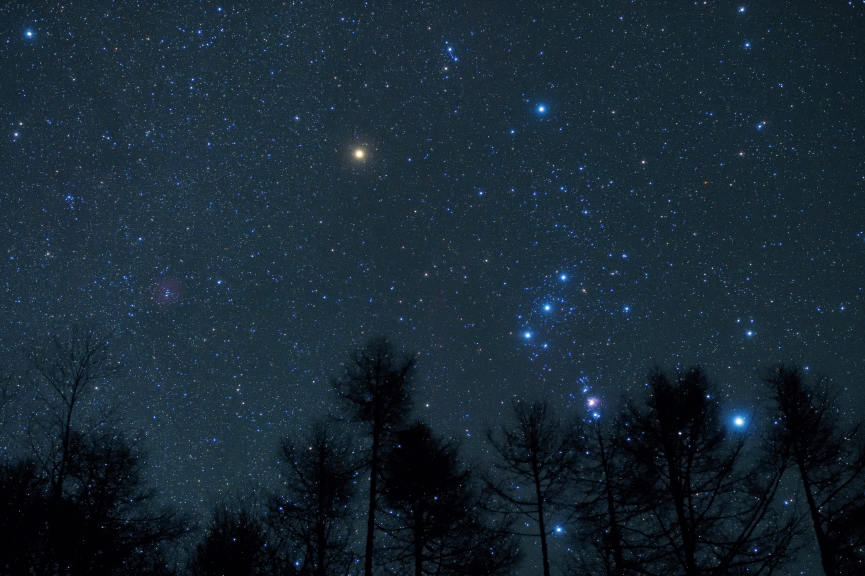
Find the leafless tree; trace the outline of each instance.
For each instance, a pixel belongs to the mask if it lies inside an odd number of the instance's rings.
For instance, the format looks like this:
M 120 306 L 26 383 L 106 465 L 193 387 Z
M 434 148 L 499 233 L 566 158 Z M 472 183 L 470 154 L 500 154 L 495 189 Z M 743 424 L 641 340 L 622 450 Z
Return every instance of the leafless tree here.
M 552 532 L 549 528 L 547 522 L 551 508 L 565 508 L 561 498 L 570 487 L 569 472 L 574 468 L 576 459 L 573 434 L 570 428 L 563 426 L 554 413 L 546 400 L 529 403 L 517 401 L 512 404 L 514 423 L 510 426 L 503 426 L 497 435 L 493 430 L 488 431 L 487 439 L 493 449 L 495 476 L 486 476 L 485 481 L 486 487 L 493 497 L 493 501 L 500 511 L 517 511 L 537 524 L 542 556 L 544 576 L 550 576 L 550 564 L 547 538 Z
M 807 506 L 808 517 L 819 548 L 822 567 L 827 576 L 844 576 L 865 573 L 865 454 L 860 425 L 843 426 L 839 419 L 838 408 L 828 379 L 819 378 L 812 384 L 806 383 L 801 369 L 796 366 L 779 365 L 767 372 L 763 378 L 772 391 L 776 406 L 776 418 L 772 439 L 779 459 L 789 460 L 800 481 Z
M 384 336 L 369 340 L 365 347 L 355 351 L 345 365 L 341 376 L 333 380 L 332 387 L 343 400 L 349 411 L 351 421 L 364 424 L 371 446 L 366 460 L 370 477 L 369 486 L 364 570 L 365 576 L 372 576 L 375 529 L 376 524 L 375 517 L 378 505 L 378 483 L 381 471 L 381 459 L 389 433 L 403 425 L 411 408 L 411 376 L 415 361 L 414 356 L 401 357 L 396 353 L 391 343 Z
M 25 558 L 25 564 L 15 563 L 28 574 L 53 575 L 102 573 L 121 574 L 143 572 L 142 567 L 148 562 L 155 567 L 163 546 L 179 537 L 185 530 L 185 523 L 167 509 L 157 507 L 153 501 L 154 492 L 147 488 L 143 478 L 144 455 L 135 440 L 103 418 L 87 422 L 79 415 L 82 399 L 91 394 L 117 369 L 118 364 L 109 354 L 107 338 L 100 338 L 94 330 L 72 329 L 66 338 L 55 336 L 46 349 L 34 349 L 28 356 L 31 368 L 30 381 L 34 395 L 43 405 L 28 426 L 39 431 L 30 435 L 30 452 L 0 468 L 0 483 L 14 488 L 1 494 L 1 506 L 16 510 L 29 510 L 24 523 L 38 525 L 18 550 L 4 551 L 3 565 L 10 566 L 10 558 Z
M 645 510 L 627 489 L 628 481 L 633 475 L 632 460 L 625 455 L 622 445 L 625 439 L 624 431 L 621 420 L 614 417 L 606 426 L 599 416 L 593 415 L 586 420 L 580 431 L 578 456 L 572 473 L 577 495 L 571 540 L 574 547 L 574 556 L 569 566 L 569 573 L 582 575 L 599 574 L 606 576 L 624 576 L 627 563 L 635 564 L 638 560 L 631 552 L 631 542 L 640 538 L 630 528 L 629 523 Z
M 252 511 L 237 502 L 220 502 L 214 506 L 211 520 L 201 541 L 197 544 L 189 566 L 189 572 L 194 576 L 264 576 L 269 574 L 270 566 L 267 555 L 267 529 L 262 519 Z
M 320 422 L 314 424 L 307 438 L 298 443 L 286 437 L 281 444 L 280 467 L 284 482 L 284 493 L 272 500 L 268 522 L 276 535 L 278 548 L 290 554 L 299 574 L 313 576 L 324 576 L 330 574 L 346 574 L 356 557 L 352 551 L 351 540 L 353 508 L 352 502 L 355 492 L 358 467 L 346 437 L 335 434 L 330 426 Z
M 460 464 L 457 445 L 435 435 L 426 424 L 416 423 L 396 433 L 395 446 L 388 452 L 384 462 L 382 490 L 388 513 L 383 516 L 382 526 L 388 536 L 398 574 L 456 576 L 468 573 L 489 576 L 502 573 L 513 566 L 518 556 L 510 535 L 484 522 L 469 470 Z
M 720 416 L 720 409 L 706 375 L 699 367 L 681 372 L 674 381 L 657 368 L 648 377 L 648 396 L 645 406 L 631 407 L 626 417 L 626 436 L 622 444 L 637 470 L 630 487 L 649 508 L 647 513 L 630 521 L 631 527 L 642 534 L 643 542 L 637 551 L 642 562 L 634 570 L 647 574 L 667 574 L 672 570 L 688 576 L 736 574 L 746 570 L 750 574 L 769 574 L 782 561 L 794 535 L 795 518 L 775 517 L 773 503 L 786 463 L 769 457 L 763 457 L 746 432 L 731 434 Z M 746 448 L 752 451 L 746 458 Z

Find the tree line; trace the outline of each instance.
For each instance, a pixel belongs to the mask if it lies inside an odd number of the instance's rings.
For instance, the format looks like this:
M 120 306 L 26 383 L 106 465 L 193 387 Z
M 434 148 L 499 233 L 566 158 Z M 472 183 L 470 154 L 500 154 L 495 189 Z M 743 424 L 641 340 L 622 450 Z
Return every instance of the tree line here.
M 0 380 L 0 433 L 18 439 L 0 460 L 0 564 L 3 574 L 52 575 L 360 575 L 387 574 L 493 576 L 513 574 L 528 551 L 536 545 L 543 575 L 732 575 L 780 573 L 813 541 L 825 576 L 865 574 L 865 448 L 859 426 L 842 421 L 831 381 L 807 378 L 797 366 L 778 365 L 764 371 L 763 380 L 770 397 L 764 425 L 737 426 L 726 416 L 707 373 L 697 366 L 673 374 L 653 369 L 639 398 L 624 399 L 618 412 L 600 417 L 595 406 L 574 419 L 562 420 L 546 399 L 514 400 L 508 418 L 486 432 L 486 453 L 469 461 L 458 443 L 413 417 L 412 396 L 416 357 L 400 354 L 385 337 L 374 338 L 350 355 L 329 383 L 341 410 L 298 433 L 285 436 L 279 445 L 280 486 L 267 496 L 241 495 L 215 504 L 210 518 L 198 527 L 176 510 L 160 505 L 144 476 L 142 443 L 116 422 L 112 408 L 93 401 L 100 385 L 121 368 L 106 339 L 92 330 L 76 330 L 28 353 L 28 373 Z M 31 419 L 8 419 L 9 409 L 24 396 L 40 406 Z M 554 536 L 567 546 L 550 546 Z

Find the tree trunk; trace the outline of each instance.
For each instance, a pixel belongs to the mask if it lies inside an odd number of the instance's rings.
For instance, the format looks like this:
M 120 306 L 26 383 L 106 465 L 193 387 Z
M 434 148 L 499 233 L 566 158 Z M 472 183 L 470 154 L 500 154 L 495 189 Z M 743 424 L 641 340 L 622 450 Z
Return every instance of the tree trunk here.
M 374 429 L 373 436 L 373 442 L 370 463 L 370 479 L 369 502 L 364 572 L 365 576 L 372 576 L 372 569 L 375 522 L 375 516 L 377 495 L 378 455 L 380 436 L 380 432 Z
M 670 484 L 670 490 L 673 498 L 680 530 L 684 555 L 686 576 L 697 576 L 697 570 L 695 558 L 695 543 L 691 525 L 686 509 L 684 490 L 680 483 L 680 476 L 677 471 L 676 463 L 669 455 L 668 460 Z
M 546 530 L 545 526 L 543 501 L 541 493 L 541 487 L 537 467 L 533 462 L 535 470 L 535 481 L 537 509 L 540 536 L 542 553 L 543 571 L 543 576 L 550 576 L 550 569 L 546 537 Z
M 614 563 L 613 574 L 616 576 L 624 576 L 623 559 L 623 553 L 621 539 L 617 519 L 610 466 L 605 450 L 602 436 L 600 430 L 597 430 L 603 472 L 605 477 L 604 485 L 606 490 L 606 496 L 610 527 L 610 536 L 612 540 Z
M 325 567 L 326 549 L 327 549 L 325 520 L 323 517 L 323 512 L 320 506 L 319 513 L 319 517 L 316 528 L 316 576 L 326 576 Z
M 823 530 L 818 508 L 814 499 L 811 488 L 811 483 L 805 470 L 803 459 L 797 456 L 797 465 L 803 485 L 809 510 L 813 525 L 821 556 L 821 564 L 825 572 L 826 576 L 835 576 L 834 559 L 834 551 L 831 543 Z
M 423 514 L 421 510 L 419 510 L 415 517 L 414 552 L 415 576 L 423 576 L 423 551 L 424 543 Z

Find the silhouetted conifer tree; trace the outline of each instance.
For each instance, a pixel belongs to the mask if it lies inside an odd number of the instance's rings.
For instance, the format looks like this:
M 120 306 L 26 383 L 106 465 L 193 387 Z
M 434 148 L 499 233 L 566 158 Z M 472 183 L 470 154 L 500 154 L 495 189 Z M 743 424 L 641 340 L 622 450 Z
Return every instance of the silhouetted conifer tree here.
M 537 523 L 541 547 L 544 576 L 550 576 L 550 567 L 547 538 L 551 532 L 546 524 L 552 508 L 564 508 L 561 499 L 569 487 L 569 472 L 574 468 L 576 455 L 573 449 L 573 431 L 563 426 L 555 416 L 546 400 L 529 403 L 517 401 L 512 406 L 515 423 L 511 427 L 502 426 L 499 439 L 491 429 L 486 436 L 494 449 L 494 466 L 497 473 L 496 477 L 488 476 L 485 480 L 486 487 L 497 500 L 494 504 L 495 509 L 502 511 L 516 510 Z
M 516 549 L 509 534 L 484 524 L 477 501 L 478 495 L 472 488 L 470 472 L 459 464 L 457 445 L 435 436 L 426 424 L 417 423 L 396 433 L 395 444 L 384 459 L 382 493 L 389 510 L 382 523 L 384 531 L 389 535 L 395 552 L 392 559 L 400 568 L 396 573 L 451 575 L 471 573 L 488 575 L 499 574 L 511 567 L 517 558 Z
M 372 576 L 376 510 L 378 502 L 378 482 L 381 471 L 381 461 L 386 442 L 390 433 L 404 424 L 411 407 L 411 372 L 416 359 L 412 356 L 399 357 L 388 340 L 383 336 L 369 341 L 366 346 L 356 351 L 345 365 L 342 376 L 333 380 L 333 387 L 346 404 L 349 411 L 351 421 L 363 423 L 367 429 L 367 435 L 371 443 L 367 461 L 370 476 L 364 572 L 366 576 Z
M 652 371 L 648 380 L 649 395 L 645 407 L 631 407 L 626 417 L 627 436 L 622 444 L 637 469 L 629 488 L 649 507 L 649 512 L 632 521 L 631 526 L 643 534 L 643 541 L 637 552 L 644 571 L 657 573 L 673 571 L 687 576 L 769 572 L 781 562 L 795 532 L 793 519 L 783 520 L 773 515 L 772 502 L 786 463 L 762 457 L 758 450 L 744 457 L 749 435 L 743 432 L 731 436 L 720 417 L 720 411 L 705 373 L 700 368 L 691 368 L 672 380 L 659 370 Z
M 323 423 L 316 423 L 304 441 L 298 443 L 286 438 L 281 445 L 280 469 L 285 483 L 285 494 L 273 500 L 270 507 L 269 521 L 278 538 L 276 545 L 289 563 L 295 565 L 299 574 L 313 576 L 324 576 L 328 574 L 346 574 L 355 557 L 351 549 L 351 502 L 355 492 L 355 481 L 358 469 L 351 450 L 345 438 L 333 434 L 332 429 Z
M 772 436 L 774 447 L 780 459 L 789 459 L 801 484 L 807 506 L 808 517 L 819 548 L 823 570 L 827 576 L 865 575 L 865 452 L 859 425 L 844 427 L 839 421 L 838 408 L 831 393 L 830 384 L 826 379 L 817 379 L 813 385 L 806 384 L 800 367 L 779 365 L 765 375 L 764 380 L 771 388 L 776 405 L 777 414 Z

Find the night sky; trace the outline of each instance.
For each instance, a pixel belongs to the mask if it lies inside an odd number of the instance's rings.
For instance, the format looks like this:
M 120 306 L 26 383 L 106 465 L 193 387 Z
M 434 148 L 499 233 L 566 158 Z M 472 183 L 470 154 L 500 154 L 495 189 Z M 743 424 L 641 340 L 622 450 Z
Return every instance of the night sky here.
M 0 334 L 6 364 L 17 365 L 23 349 L 78 322 L 113 332 L 112 346 L 126 368 L 98 394 L 121 405 L 123 424 L 144 434 L 152 479 L 168 500 L 190 507 L 246 485 L 272 483 L 278 440 L 335 407 L 328 383 L 350 351 L 381 332 L 418 359 L 415 393 L 416 415 L 475 451 L 486 427 L 507 413 L 509 398 L 546 396 L 563 408 L 583 409 L 586 388 L 607 402 L 639 392 L 649 367 L 703 364 L 718 385 L 729 413 L 758 413 L 761 369 L 784 359 L 836 378 L 850 416 L 862 413 L 865 362 L 865 3 L 678 3 L 414 2 L 158 3 L 148 6 L 125 2 L 5 2 L 0 9 Z

